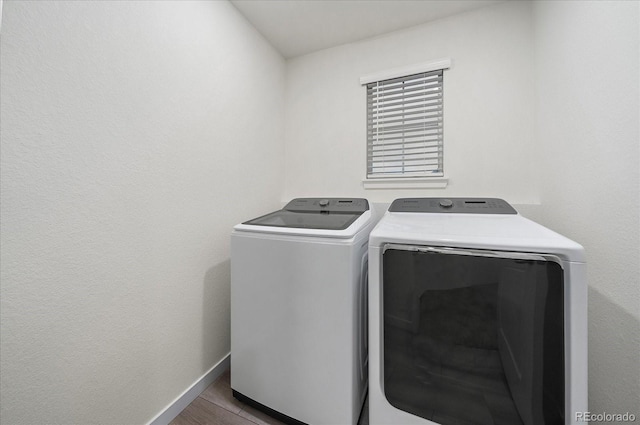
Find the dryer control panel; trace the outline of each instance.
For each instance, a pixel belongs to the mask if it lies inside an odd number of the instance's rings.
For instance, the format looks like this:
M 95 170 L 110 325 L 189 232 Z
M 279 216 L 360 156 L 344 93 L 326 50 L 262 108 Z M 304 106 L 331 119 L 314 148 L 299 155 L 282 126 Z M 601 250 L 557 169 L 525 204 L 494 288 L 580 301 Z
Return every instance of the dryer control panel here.
M 475 214 L 517 214 L 516 210 L 504 200 L 496 198 L 401 198 L 395 200 L 389 208 L 389 212 L 406 212 L 429 213 L 452 213 Z

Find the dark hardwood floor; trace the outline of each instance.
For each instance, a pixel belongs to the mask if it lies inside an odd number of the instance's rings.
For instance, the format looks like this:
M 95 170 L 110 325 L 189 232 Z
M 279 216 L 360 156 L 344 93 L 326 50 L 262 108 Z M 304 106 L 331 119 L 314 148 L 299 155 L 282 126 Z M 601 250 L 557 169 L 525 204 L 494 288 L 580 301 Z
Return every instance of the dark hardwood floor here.
M 284 425 L 283 423 L 233 398 L 230 383 L 230 373 L 228 369 L 213 383 L 206 389 L 169 424 L 172 425 Z M 368 404 L 366 403 L 358 425 L 368 425 Z

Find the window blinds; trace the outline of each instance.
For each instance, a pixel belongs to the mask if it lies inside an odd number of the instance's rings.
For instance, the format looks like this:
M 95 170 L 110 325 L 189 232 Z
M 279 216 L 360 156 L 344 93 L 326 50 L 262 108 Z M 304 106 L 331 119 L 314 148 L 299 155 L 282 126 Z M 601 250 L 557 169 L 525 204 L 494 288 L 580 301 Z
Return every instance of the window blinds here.
M 367 84 L 367 178 L 398 177 L 428 177 L 443 176 L 443 70 L 436 70 Z

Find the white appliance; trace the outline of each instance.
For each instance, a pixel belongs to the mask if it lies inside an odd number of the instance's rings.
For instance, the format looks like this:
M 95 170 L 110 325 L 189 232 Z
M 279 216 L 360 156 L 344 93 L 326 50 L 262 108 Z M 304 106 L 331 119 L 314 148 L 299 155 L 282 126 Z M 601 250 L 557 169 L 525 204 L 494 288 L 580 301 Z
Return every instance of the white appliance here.
M 362 408 L 367 386 L 366 307 L 368 235 L 375 224 L 367 200 L 355 198 L 302 198 L 293 200 L 281 210 L 235 226 L 231 238 L 231 387 L 236 398 L 252 405 L 287 423 L 322 425 L 341 425 L 356 424 Z
M 587 291 L 585 255 L 580 245 L 521 216 L 504 200 L 489 198 L 416 198 L 396 199 L 370 235 L 369 252 L 369 363 L 370 367 L 369 412 L 371 425 L 441 424 L 544 425 L 577 423 L 576 412 L 587 412 Z

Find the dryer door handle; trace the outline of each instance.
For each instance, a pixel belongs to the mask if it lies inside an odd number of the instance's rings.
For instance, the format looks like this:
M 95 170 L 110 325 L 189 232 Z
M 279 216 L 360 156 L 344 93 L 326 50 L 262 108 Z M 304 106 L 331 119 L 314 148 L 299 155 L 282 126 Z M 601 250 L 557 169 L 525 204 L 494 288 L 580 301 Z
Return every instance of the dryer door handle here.
M 396 244 L 385 244 L 383 248 L 383 254 L 389 249 L 410 251 L 454 255 L 459 255 L 474 256 L 520 260 L 535 261 L 551 261 L 557 263 L 562 267 L 562 260 L 556 256 L 547 254 L 518 252 L 485 250 L 442 247 Z

